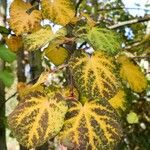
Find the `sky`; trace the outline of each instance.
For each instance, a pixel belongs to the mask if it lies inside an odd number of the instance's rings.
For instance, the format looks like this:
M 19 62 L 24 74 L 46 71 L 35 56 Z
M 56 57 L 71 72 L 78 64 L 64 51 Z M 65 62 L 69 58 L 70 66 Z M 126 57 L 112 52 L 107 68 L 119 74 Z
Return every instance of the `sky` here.
M 149 4 L 150 5 L 150 0 L 122 0 L 125 5 L 125 7 L 130 8 L 137 8 L 144 9 L 149 9 L 150 10 L 150 7 L 149 8 L 145 8 L 147 7 L 144 5 L 148 4 L 147 5 Z M 130 13 L 134 16 L 138 15 L 139 16 L 143 16 L 144 14 L 144 10 L 137 10 L 133 9 L 135 10 L 129 10 Z M 140 6 L 135 5 L 137 4 Z M 150 11 L 149 12 L 150 15 Z

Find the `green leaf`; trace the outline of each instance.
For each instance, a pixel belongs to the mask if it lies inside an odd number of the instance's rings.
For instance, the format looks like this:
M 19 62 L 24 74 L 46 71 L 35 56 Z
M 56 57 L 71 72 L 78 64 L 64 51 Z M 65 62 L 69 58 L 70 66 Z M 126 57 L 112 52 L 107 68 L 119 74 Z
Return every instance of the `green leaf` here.
M 119 50 L 121 47 L 119 40 L 120 40 L 118 36 L 113 32 L 109 30 L 104 28 L 94 27 L 91 29 L 90 29 L 87 35 L 88 40 L 95 50 L 103 51 L 108 53 L 109 54 L 116 54 Z
M 0 26 L 0 33 L 9 34 L 9 30 L 6 28 L 2 26 Z
M 0 58 L 5 61 L 10 63 L 14 61 L 16 58 L 16 54 L 12 52 L 7 48 L 6 49 L 5 45 L 0 45 Z
M 11 71 L 7 70 L 2 70 L 4 71 L 0 71 L 0 80 L 4 83 L 6 87 L 9 87 L 13 84 L 14 78 Z
M 130 112 L 127 116 L 127 120 L 129 124 L 134 124 L 139 122 L 139 119 L 136 113 L 132 112 Z

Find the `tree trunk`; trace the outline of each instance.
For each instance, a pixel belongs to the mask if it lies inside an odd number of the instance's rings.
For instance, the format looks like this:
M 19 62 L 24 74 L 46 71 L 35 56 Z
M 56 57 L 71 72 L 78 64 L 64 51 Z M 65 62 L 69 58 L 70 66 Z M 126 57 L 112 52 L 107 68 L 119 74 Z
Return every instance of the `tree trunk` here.
M 23 64 L 24 56 L 24 50 L 20 50 L 19 52 L 18 50 L 17 57 L 17 74 L 18 82 L 26 82 L 25 71 L 25 65 Z M 27 148 L 26 148 L 21 145 L 20 146 L 20 150 L 27 150 Z M 20 99 L 19 95 L 17 99 L 20 100 Z
M 5 105 L 2 106 L 4 107 L 0 108 L 0 150 L 7 150 L 6 141 L 6 134 L 5 119 Z M 1 0 L 0 3 L 0 24 L 1 26 L 5 26 L 6 14 L 6 0 Z M 0 82 L 0 105 L 4 104 L 5 103 L 5 87 L 3 83 L 2 82 L 1 80 Z M 1 60 L 0 61 L 0 71 L 4 69 L 5 66 L 5 62 Z
M 2 106 L 0 109 L 0 150 L 6 150 L 7 149 L 6 146 L 6 137 L 5 122 L 4 124 L 5 120 L 5 105 L 3 105 L 5 101 L 5 89 L 4 91 L 5 87 L 4 85 L 0 80 L 0 106 Z M 2 67 L 1 68 L 2 70 Z

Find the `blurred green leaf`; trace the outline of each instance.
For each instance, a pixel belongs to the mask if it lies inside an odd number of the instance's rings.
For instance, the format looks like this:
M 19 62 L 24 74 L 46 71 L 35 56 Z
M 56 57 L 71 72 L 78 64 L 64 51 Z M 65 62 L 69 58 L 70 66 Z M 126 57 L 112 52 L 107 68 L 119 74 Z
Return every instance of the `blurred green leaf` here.
M 130 112 L 127 116 L 127 120 L 129 124 L 134 124 L 139 122 L 139 119 L 136 113 L 132 112 Z
M 5 85 L 6 87 L 10 87 L 13 83 L 14 79 L 13 75 L 11 71 L 4 69 L 6 70 L 0 71 L 0 80 L 2 80 L 2 81 Z
M 2 26 L 0 26 L 0 33 L 9 34 L 9 30 L 6 28 Z
M 12 52 L 7 48 L 6 49 L 5 45 L 0 45 L 0 58 L 5 61 L 10 63 L 14 61 L 16 58 L 16 54 Z
M 145 7 L 150 7 L 150 4 L 145 4 Z

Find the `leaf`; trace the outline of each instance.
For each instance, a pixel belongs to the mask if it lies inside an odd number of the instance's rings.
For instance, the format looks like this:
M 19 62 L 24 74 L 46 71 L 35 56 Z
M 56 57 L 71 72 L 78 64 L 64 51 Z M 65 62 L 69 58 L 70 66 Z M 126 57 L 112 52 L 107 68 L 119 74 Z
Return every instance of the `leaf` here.
M 60 142 L 62 144 L 68 148 L 68 149 L 89 150 L 110 150 L 115 149 L 116 144 L 120 140 L 122 135 L 122 131 L 119 119 L 117 114 L 107 101 L 104 101 L 97 99 L 93 100 L 81 100 L 87 102 L 83 105 L 78 101 L 70 101 L 68 102 L 69 108 L 68 112 L 67 112 L 65 121 L 64 126 L 57 138 Z
M 54 94 L 52 93 L 50 97 L 46 96 L 44 93 L 38 92 L 32 92 L 25 96 L 20 102 L 13 112 L 9 115 L 8 120 L 9 126 L 12 131 L 14 136 L 16 137 L 19 142 L 19 143 L 28 148 L 30 148 L 37 147 L 42 145 L 48 140 L 56 136 L 61 129 L 63 125 L 65 116 L 66 113 L 68 108 L 62 96 L 58 93 Z
M 37 31 L 24 37 L 24 46 L 26 50 L 31 51 L 42 48 L 44 46 L 48 43 L 49 43 L 49 41 L 53 39 L 54 35 L 53 37 L 53 33 L 50 26 L 46 26 Z
M 85 53 L 76 52 L 75 54 L 70 61 L 70 63 L 69 65 L 71 69 L 75 83 L 76 86 L 80 93 L 82 93 L 84 97 L 85 96 L 89 97 L 98 98 L 100 97 L 107 100 L 113 97 L 117 92 L 119 87 L 119 83 L 117 78 L 116 76 L 117 70 L 112 58 L 103 53 L 97 52 L 96 52 L 91 56 Z
M 64 26 L 70 22 L 71 22 L 75 15 L 75 10 L 73 2 L 70 0 L 49 0 L 51 1 L 46 0 L 42 0 L 41 4 L 42 6 L 42 13 L 44 17 L 44 18 L 52 20 L 53 22 Z
M 17 90 L 21 99 L 25 96 L 32 92 L 44 92 L 46 90 L 45 87 L 44 83 L 47 81 L 49 73 L 48 71 L 43 71 L 45 72 L 42 72 L 39 78 L 36 83 L 32 85 L 33 84 L 28 84 L 21 82 L 19 82 L 17 86 Z
M 29 51 L 37 50 L 43 47 L 47 44 L 53 41 L 54 39 L 56 42 L 56 39 L 63 38 L 67 33 L 65 28 L 62 28 L 59 30 L 54 34 L 53 33 L 50 26 L 45 26 L 43 27 L 39 30 L 35 32 L 24 37 L 24 45 L 25 49 L 27 49 Z
M 6 38 L 5 39 L 6 43 L 8 47 L 12 52 L 16 52 L 22 48 L 23 48 L 23 45 L 22 38 L 18 36 L 11 36 Z
M 32 32 L 39 27 L 41 19 L 41 12 L 37 10 L 33 10 L 30 15 L 27 13 L 27 9 L 28 10 L 33 6 L 29 3 L 27 3 L 22 0 L 14 0 L 11 5 L 10 8 L 10 15 L 9 24 L 11 28 L 16 34 L 17 36 L 23 34 L 23 33 L 27 33 Z
M 0 33 L 5 34 L 9 34 L 10 32 L 6 27 L 0 26 Z
M 87 38 L 89 42 L 93 47 L 95 50 L 107 52 L 109 54 L 116 54 L 119 50 L 121 47 L 119 40 L 120 40 L 118 36 L 113 32 L 109 30 L 104 28 L 94 27 L 91 29 L 90 29 L 87 35 Z
M 17 91 L 19 95 L 20 99 L 21 99 L 25 96 L 32 92 L 43 92 L 44 90 L 44 89 L 43 85 L 37 84 L 36 82 L 33 86 L 32 84 L 27 85 L 26 83 L 20 82 L 17 84 Z
M 68 51 L 64 48 L 56 45 L 54 44 L 50 45 L 49 46 L 49 47 L 45 49 L 45 55 L 52 63 L 56 65 L 60 65 L 63 64 L 68 57 L 69 55 Z
M 14 77 L 11 71 L 4 69 L 6 70 L 0 71 L 0 80 L 4 83 L 6 87 L 10 87 L 12 85 L 14 81 Z
M 124 91 L 123 90 L 119 90 L 119 91 L 114 97 L 109 100 L 109 102 L 113 108 L 117 110 L 120 109 L 125 110 L 125 99 L 126 95 Z
M 139 122 L 139 119 L 136 113 L 132 112 L 130 112 L 127 116 L 127 120 L 129 124 L 134 124 Z
M 0 58 L 3 60 L 8 62 L 9 63 L 13 62 L 16 58 L 16 57 L 15 53 L 11 52 L 8 48 L 5 47 L 5 45 L 0 45 Z
M 133 63 L 129 58 L 124 55 L 121 55 L 118 59 L 118 61 L 121 65 L 120 71 L 120 75 L 123 80 L 127 81 L 131 89 L 136 92 L 139 93 L 143 92 L 147 87 L 147 82 L 146 78 L 144 74 L 141 70 L 139 66 Z

